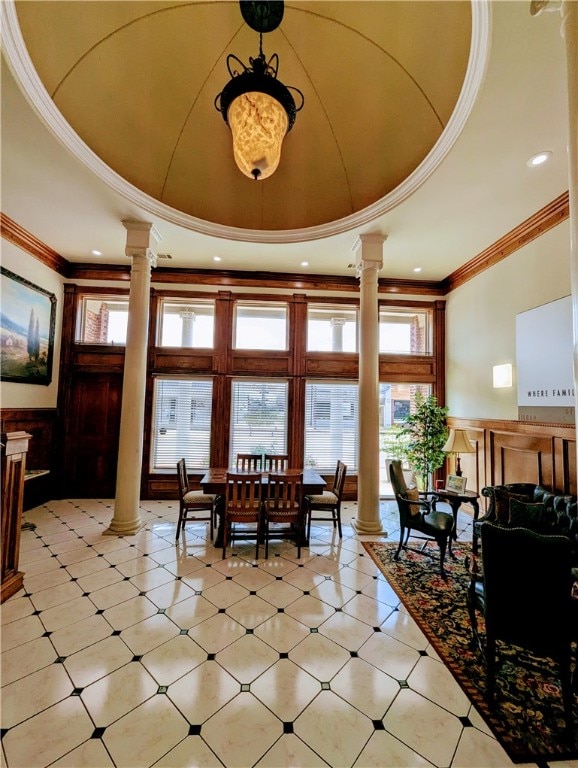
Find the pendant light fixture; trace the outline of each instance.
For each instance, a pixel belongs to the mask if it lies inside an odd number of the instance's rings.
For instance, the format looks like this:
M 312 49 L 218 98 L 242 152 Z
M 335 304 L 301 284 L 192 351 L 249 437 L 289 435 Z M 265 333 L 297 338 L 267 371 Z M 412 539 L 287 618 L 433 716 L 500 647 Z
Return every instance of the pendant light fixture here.
M 273 175 L 279 164 L 283 139 L 293 126 L 297 112 L 303 107 L 304 97 L 300 90 L 291 86 L 285 86 L 277 77 L 280 59 L 276 53 L 267 61 L 262 48 L 262 35 L 278 27 L 283 17 L 284 2 L 261 0 L 254 2 L 240 0 L 241 13 L 246 24 L 259 33 L 259 55 L 255 58 L 249 57 L 249 67 L 233 54 L 227 55 L 227 66 L 231 79 L 215 99 L 215 106 L 232 132 L 234 159 L 241 172 L 250 178 L 261 180 Z M 296 92 L 301 99 L 298 107 L 291 92 Z

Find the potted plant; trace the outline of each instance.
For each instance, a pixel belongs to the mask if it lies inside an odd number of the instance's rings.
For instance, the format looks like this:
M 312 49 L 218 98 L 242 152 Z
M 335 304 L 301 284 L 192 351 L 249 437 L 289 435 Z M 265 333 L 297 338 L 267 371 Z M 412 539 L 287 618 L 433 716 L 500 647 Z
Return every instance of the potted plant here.
M 434 471 L 443 465 L 445 458 L 445 454 L 442 450 L 447 438 L 446 418 L 448 411 L 447 406 L 439 406 L 434 395 L 425 396 L 418 391 L 415 398 L 414 409 L 402 426 L 400 434 L 407 439 L 407 458 L 417 478 L 423 489 L 427 490 L 430 477 Z

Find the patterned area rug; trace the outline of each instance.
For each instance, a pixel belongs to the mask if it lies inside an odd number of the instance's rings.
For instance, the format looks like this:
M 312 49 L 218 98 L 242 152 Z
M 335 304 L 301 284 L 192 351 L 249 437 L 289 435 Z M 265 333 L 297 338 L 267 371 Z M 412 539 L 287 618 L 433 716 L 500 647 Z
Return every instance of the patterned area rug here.
M 496 685 L 496 704 L 494 709 L 489 708 L 485 695 L 485 666 L 479 650 L 470 648 L 471 633 L 466 604 L 466 590 L 469 581 L 463 559 L 472 551 L 469 543 L 457 542 L 453 547 L 456 561 L 446 559 L 447 580 L 440 577 L 437 547 L 432 544 L 432 556 L 411 552 L 403 552 L 398 563 L 392 559 L 397 547 L 397 542 L 380 543 L 370 542 L 365 547 L 430 642 L 482 716 L 513 762 L 538 762 L 578 758 L 578 743 L 568 741 L 564 728 L 565 724 L 560 685 L 555 664 L 499 643 L 498 670 Z M 483 632 L 483 619 L 478 626 Z M 578 706 L 573 713 L 578 715 Z

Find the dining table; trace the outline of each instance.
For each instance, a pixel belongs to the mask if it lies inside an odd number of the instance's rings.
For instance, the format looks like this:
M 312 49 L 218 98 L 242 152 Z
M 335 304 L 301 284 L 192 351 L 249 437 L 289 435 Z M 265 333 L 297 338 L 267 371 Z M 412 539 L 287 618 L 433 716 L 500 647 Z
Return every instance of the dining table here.
M 227 472 L 233 472 L 239 474 L 236 470 L 224 468 L 209 468 L 199 482 L 204 493 L 217 495 L 223 497 L 223 502 L 216 507 L 219 514 L 219 523 L 214 547 L 222 547 L 223 526 L 224 518 L 222 511 L 227 482 Z M 322 494 L 327 482 L 311 467 L 301 468 L 290 468 L 274 474 L 284 474 L 288 476 L 303 475 L 302 488 L 302 496 Z M 266 493 L 265 489 L 268 482 L 269 471 L 261 472 L 261 481 L 264 497 Z M 301 546 L 306 546 L 308 542 L 304 541 Z

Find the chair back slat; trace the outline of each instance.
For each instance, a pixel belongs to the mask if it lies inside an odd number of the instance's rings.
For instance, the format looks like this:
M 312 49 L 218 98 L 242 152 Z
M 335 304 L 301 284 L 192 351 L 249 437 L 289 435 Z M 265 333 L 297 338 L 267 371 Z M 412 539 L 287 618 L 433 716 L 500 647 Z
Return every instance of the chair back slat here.
M 238 453 L 236 457 L 236 471 L 243 471 L 254 472 L 261 471 L 263 458 L 261 454 Z
M 288 458 L 288 454 L 264 454 L 264 471 L 273 472 L 279 472 L 287 469 L 289 461 Z
M 337 496 L 340 502 L 343 491 L 347 468 L 347 466 L 340 460 L 338 460 L 332 489 L 333 493 Z

